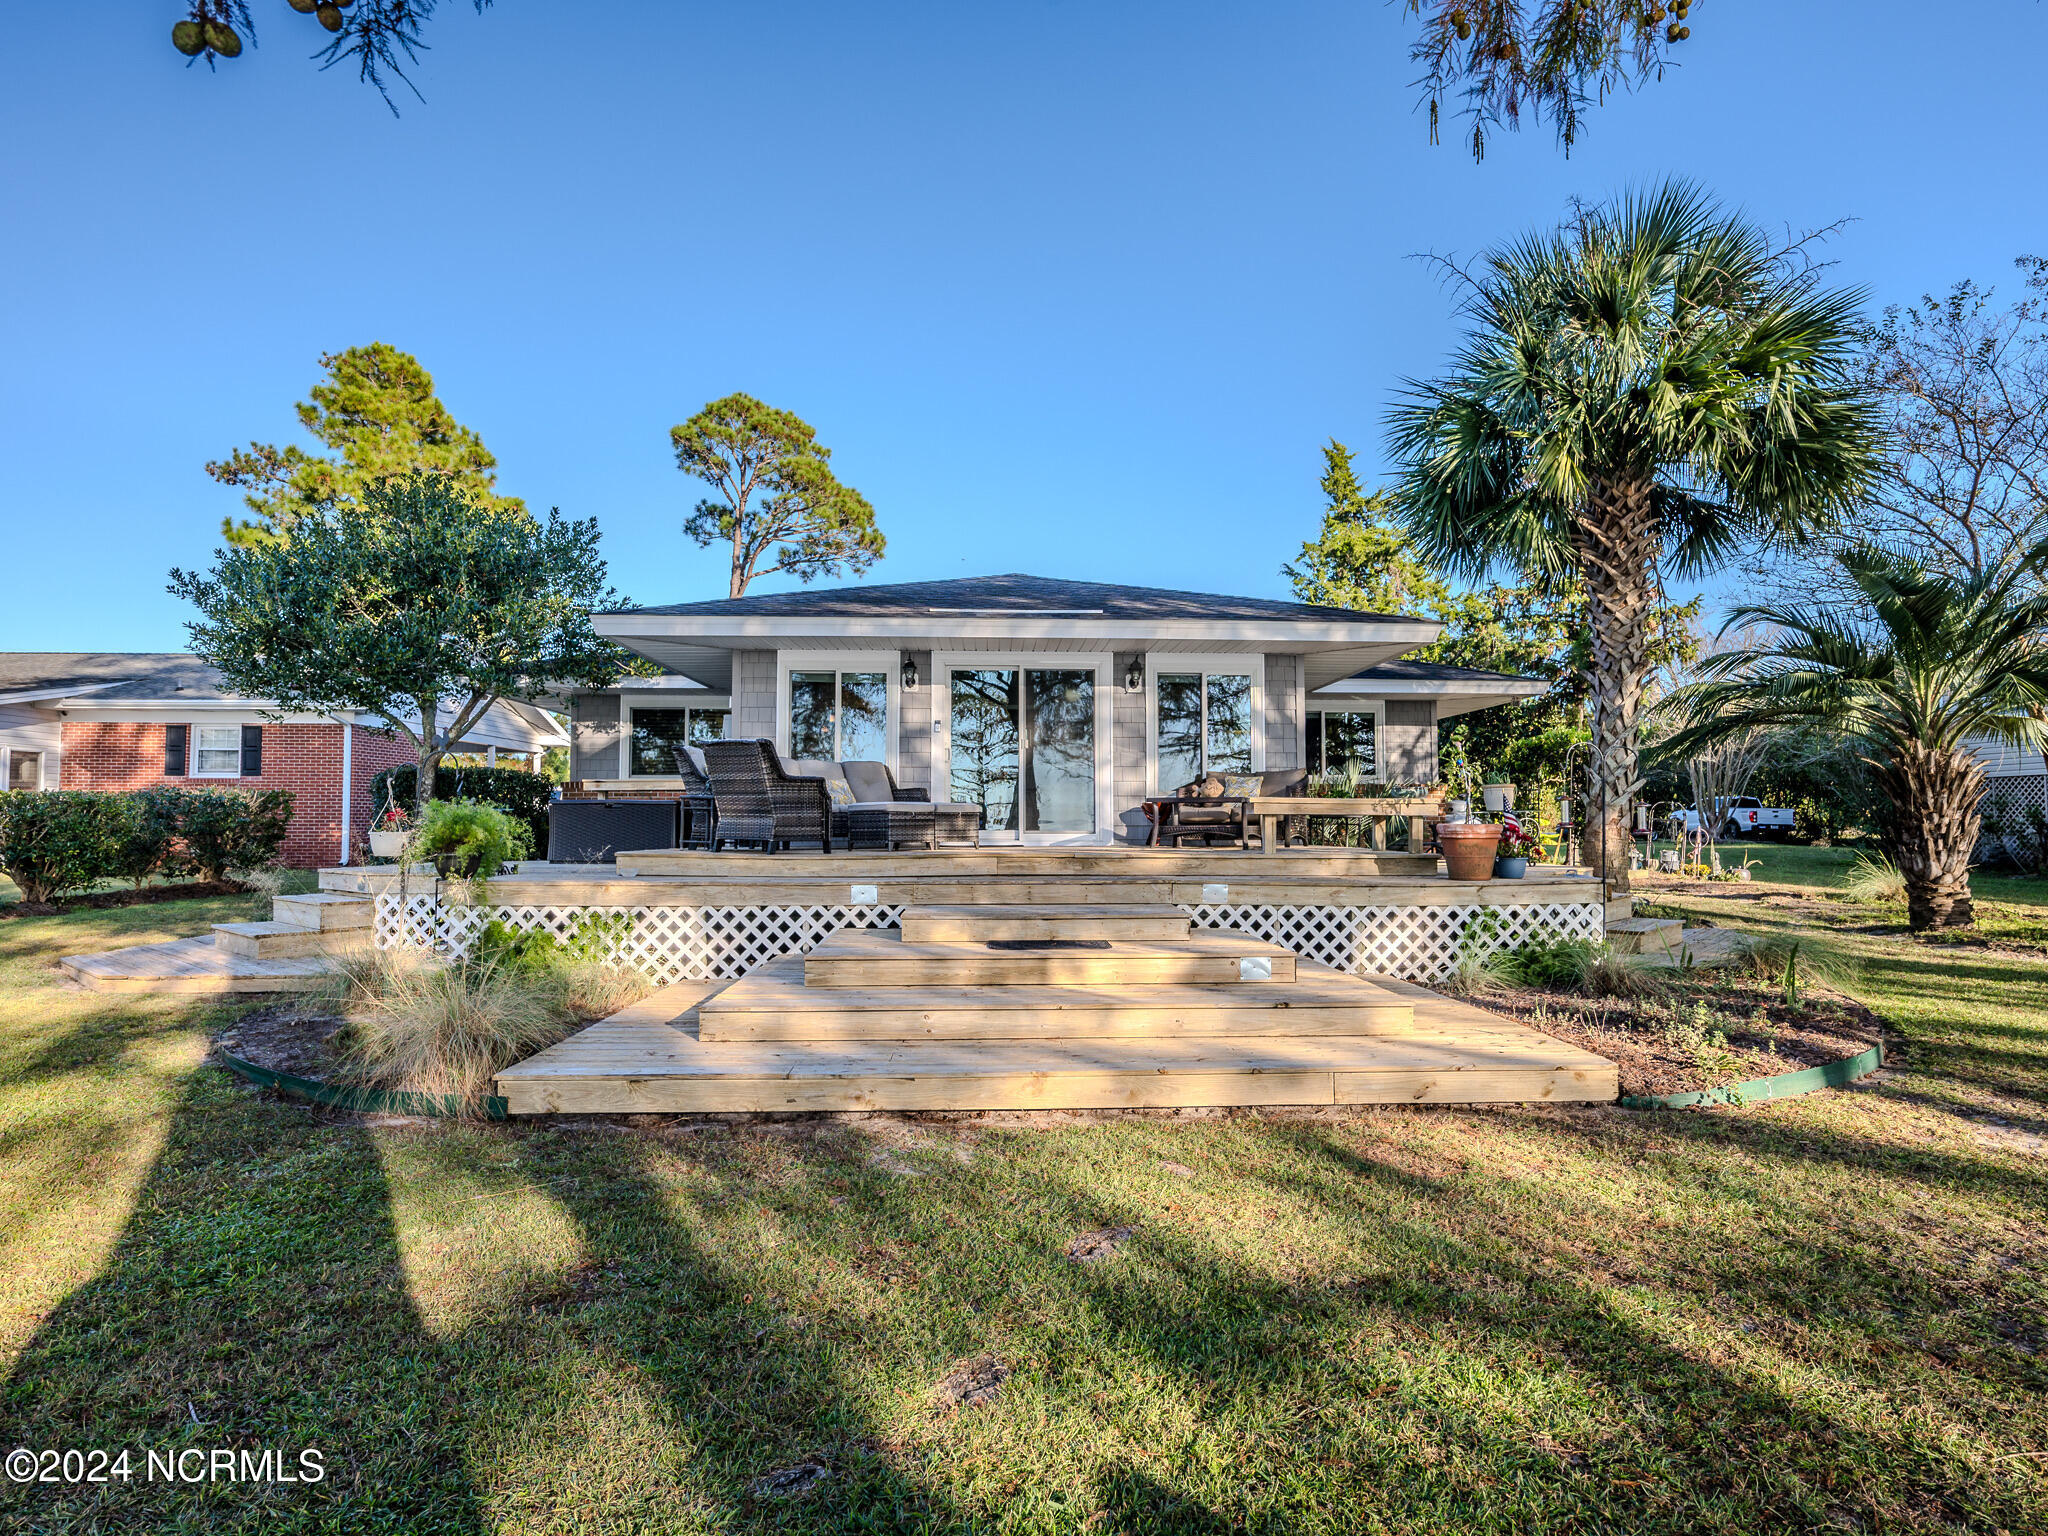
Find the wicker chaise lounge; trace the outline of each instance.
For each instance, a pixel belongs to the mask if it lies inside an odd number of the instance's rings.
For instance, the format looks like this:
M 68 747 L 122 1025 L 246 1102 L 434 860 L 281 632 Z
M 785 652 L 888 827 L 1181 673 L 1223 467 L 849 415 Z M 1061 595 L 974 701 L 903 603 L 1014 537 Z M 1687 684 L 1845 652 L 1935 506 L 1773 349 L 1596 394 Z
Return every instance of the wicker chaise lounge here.
M 852 761 L 839 765 L 853 800 L 845 807 L 849 847 L 891 849 L 910 842 L 929 848 L 948 842 L 975 844 L 981 824 L 982 809 L 977 803 L 931 803 L 929 791 L 917 786 L 899 786 L 886 762 Z

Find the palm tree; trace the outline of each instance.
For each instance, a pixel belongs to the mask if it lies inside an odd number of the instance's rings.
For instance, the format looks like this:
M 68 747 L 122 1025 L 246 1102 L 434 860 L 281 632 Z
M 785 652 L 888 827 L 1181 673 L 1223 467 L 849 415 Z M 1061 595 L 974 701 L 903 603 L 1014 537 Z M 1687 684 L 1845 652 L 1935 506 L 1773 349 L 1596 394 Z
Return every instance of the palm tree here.
M 1685 577 L 1712 568 L 1746 540 L 1793 541 L 1831 523 L 1850 507 L 1878 464 L 1879 426 L 1855 370 L 1858 294 L 1822 289 L 1811 266 L 1686 183 L 1672 183 L 1601 207 L 1578 207 L 1563 225 L 1491 253 L 1468 282 L 1470 333 L 1447 377 L 1410 383 L 1389 421 L 1392 450 L 1402 469 L 1394 506 L 1423 552 L 1448 570 L 1475 578 L 1502 564 L 1551 582 L 1577 574 L 1589 590 L 1593 751 L 1590 769 L 1594 865 L 1619 890 L 1627 890 L 1628 804 L 1638 785 L 1637 736 L 1655 605 L 1666 573 Z
M 1735 610 L 1728 626 L 1765 623 L 1775 634 L 1763 647 L 1724 653 L 1703 664 L 1701 678 L 1672 699 L 1691 722 L 1667 743 L 1675 752 L 1760 727 L 1812 725 L 1839 735 L 1870 769 L 1878 792 L 1879 839 L 1905 878 L 1910 927 L 1967 926 L 1973 919 L 1968 866 L 1979 837 L 1984 766 L 1966 744 L 1970 737 L 1993 738 L 2028 751 L 2048 740 L 2048 593 L 2027 590 L 2048 568 L 2048 539 L 2011 563 L 1989 571 L 1956 575 L 1867 543 L 1835 557 L 1868 611 L 1845 612 L 1833 605 L 1754 605 Z

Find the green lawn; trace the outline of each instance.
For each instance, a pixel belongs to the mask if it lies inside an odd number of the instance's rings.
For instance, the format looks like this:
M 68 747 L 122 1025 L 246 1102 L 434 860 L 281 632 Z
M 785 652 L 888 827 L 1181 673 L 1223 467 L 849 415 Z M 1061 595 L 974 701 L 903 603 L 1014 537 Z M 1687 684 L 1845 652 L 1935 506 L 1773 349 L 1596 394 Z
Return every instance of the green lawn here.
M 1884 931 L 1887 914 L 1789 885 L 1675 902 L 1724 924 L 1804 923 L 1864 964 L 1857 990 L 1898 1025 L 1902 1064 L 1857 1090 L 1738 1110 L 1648 1116 L 1607 1109 L 950 1125 L 879 1120 L 708 1128 L 660 1122 L 473 1127 L 335 1119 L 249 1092 L 202 1060 L 217 1008 L 67 991 L 50 969 L 59 952 L 197 931 L 248 903 L 225 901 L 0 922 L 0 1290 L 6 1447 L 132 1449 L 137 1480 L 93 1489 L 0 1484 L 0 1526 L 33 1531 L 620 1531 L 1525 1532 L 2048 1530 L 2048 977 L 2037 954 L 1926 947 Z M 144 1449 L 319 1448 L 331 1475 L 312 1487 L 144 1483 Z M 947 1411 L 932 1390 L 953 1363 L 986 1354 L 1012 1370 L 994 1402 Z M 815 1457 L 832 1476 L 790 1501 L 755 1490 L 757 1479 Z M 1063 1257 L 1076 1235 L 1130 1226 L 1122 1251 L 1089 1267 Z

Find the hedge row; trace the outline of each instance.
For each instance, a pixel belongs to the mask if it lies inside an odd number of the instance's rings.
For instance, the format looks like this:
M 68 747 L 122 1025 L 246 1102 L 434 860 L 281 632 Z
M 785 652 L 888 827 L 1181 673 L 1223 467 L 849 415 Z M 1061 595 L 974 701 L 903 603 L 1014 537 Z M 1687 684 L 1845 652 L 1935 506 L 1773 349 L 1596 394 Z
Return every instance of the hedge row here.
M 290 822 L 295 798 L 290 791 L 199 790 L 167 787 L 124 793 L 77 791 L 0 791 L 0 867 L 30 901 L 54 901 L 108 879 L 128 879 L 139 887 L 152 876 L 178 877 L 195 874 L 207 880 L 223 880 L 233 871 L 259 868 L 275 862 Z
M 541 775 L 519 769 L 476 767 L 452 767 L 444 765 L 436 769 L 432 799 L 441 801 L 470 800 L 500 807 L 525 824 L 533 834 L 533 847 L 544 850 L 548 844 L 548 811 L 554 785 Z M 416 765 L 406 764 L 379 772 L 372 781 L 373 805 L 379 817 L 393 803 L 411 818 L 418 775 Z

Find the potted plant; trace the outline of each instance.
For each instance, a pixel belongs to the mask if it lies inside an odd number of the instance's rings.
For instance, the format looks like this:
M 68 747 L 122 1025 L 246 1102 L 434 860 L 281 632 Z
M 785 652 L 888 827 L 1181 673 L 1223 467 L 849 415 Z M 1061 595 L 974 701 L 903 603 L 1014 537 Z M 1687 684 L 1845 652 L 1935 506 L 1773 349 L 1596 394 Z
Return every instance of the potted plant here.
M 390 805 L 373 825 L 368 834 L 371 853 L 379 859 L 398 859 L 404 856 L 406 844 L 411 832 L 411 824 L 405 813 L 395 805 Z
M 1519 826 L 1504 829 L 1500 839 L 1492 872 L 1495 878 L 1520 879 L 1525 878 L 1528 860 L 1541 854 L 1541 841 L 1534 833 Z
M 417 844 L 420 854 L 432 859 L 441 877 L 468 880 L 493 876 L 531 844 L 527 829 L 500 808 L 469 800 L 432 801 L 419 828 Z
M 1514 783 L 1501 781 L 1488 781 L 1481 786 L 1482 802 L 1487 813 L 1497 815 L 1514 809 L 1516 789 Z
M 1503 829 L 1499 824 L 1483 821 L 1441 822 L 1437 829 L 1437 837 L 1444 856 L 1447 876 L 1453 880 L 1477 881 L 1489 878 L 1493 874 L 1495 858 Z

